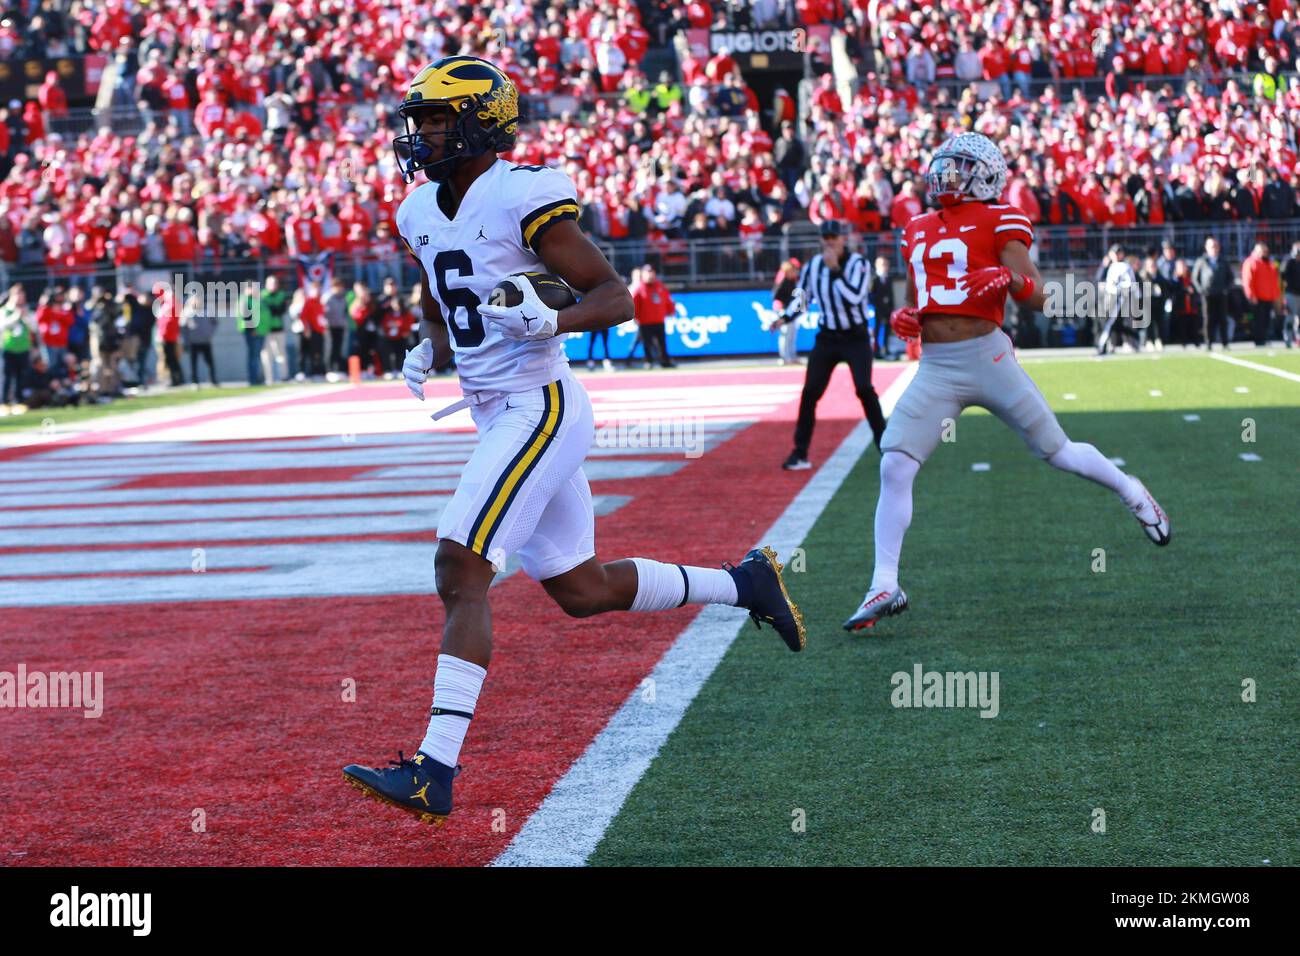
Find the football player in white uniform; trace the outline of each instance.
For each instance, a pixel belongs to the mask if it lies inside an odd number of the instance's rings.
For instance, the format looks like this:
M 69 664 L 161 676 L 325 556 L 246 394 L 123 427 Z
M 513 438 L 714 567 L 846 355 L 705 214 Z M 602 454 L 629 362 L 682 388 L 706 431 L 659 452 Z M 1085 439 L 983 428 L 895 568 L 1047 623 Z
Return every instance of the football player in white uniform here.
M 605 258 L 579 229 L 575 186 L 563 171 L 498 159 L 516 145 L 518 94 L 510 78 L 487 61 L 465 55 L 439 59 L 416 75 L 398 110 L 408 130 L 393 143 L 408 183 L 421 171 L 429 181 L 408 193 L 397 213 L 398 230 L 422 270 L 423 341 L 407 355 L 403 373 L 409 388 L 421 401 L 427 374 L 455 360 L 464 396 L 455 407 L 470 407 L 480 439 L 439 522 L 435 577 L 446 615 L 427 734 L 413 759 L 402 756 L 387 769 L 349 765 L 344 777 L 368 794 L 414 813 L 426 822 L 441 823 L 451 809 L 452 778 L 492 652 L 489 586 L 511 554 L 567 613 L 580 618 L 608 611 L 655 611 L 693 603 L 727 604 L 747 609 L 755 621 L 769 622 L 792 650 L 801 650 L 806 639 L 800 613 L 786 592 L 774 551 L 753 549 L 738 566 L 709 569 L 635 558 L 605 563 L 595 558 L 593 509 L 583 462 L 594 437 L 593 412 L 585 389 L 571 376 L 560 334 L 609 328 L 633 317 L 630 293 Z M 581 302 L 558 311 L 542 303 L 529 281 L 519 281 L 524 301 L 516 307 L 486 305 L 491 290 L 507 275 L 543 270 L 561 277 L 581 295 Z

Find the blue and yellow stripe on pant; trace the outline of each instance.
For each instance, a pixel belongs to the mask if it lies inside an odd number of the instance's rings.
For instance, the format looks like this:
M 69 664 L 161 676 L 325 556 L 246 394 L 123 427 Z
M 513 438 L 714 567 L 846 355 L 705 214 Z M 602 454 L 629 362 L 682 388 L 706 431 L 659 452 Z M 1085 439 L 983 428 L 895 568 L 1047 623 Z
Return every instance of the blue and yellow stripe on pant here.
M 543 387 L 544 404 L 538 425 L 520 450 L 503 470 L 485 504 L 476 518 L 467 537 L 467 546 L 476 553 L 486 558 L 492 538 L 519 492 L 558 433 L 564 414 L 564 398 L 562 382 L 556 381 Z

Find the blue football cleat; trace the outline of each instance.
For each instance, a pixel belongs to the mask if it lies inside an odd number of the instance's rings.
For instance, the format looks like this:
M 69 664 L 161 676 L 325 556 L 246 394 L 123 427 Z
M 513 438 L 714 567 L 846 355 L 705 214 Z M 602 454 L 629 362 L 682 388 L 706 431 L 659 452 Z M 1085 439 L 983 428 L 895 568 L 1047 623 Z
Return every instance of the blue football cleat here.
M 776 553 L 769 546 L 749 551 L 739 566 L 724 565 L 736 583 L 739 606 L 749 610 L 751 618 L 760 629 L 763 621 L 771 624 L 792 651 L 802 651 L 806 644 L 806 634 L 800 610 L 790 597 L 783 582 L 782 574 L 783 566 L 778 562 Z
M 353 764 L 343 769 L 345 779 L 372 799 L 389 803 L 414 814 L 423 822 L 440 827 L 452 810 L 452 781 L 460 772 L 460 766 L 448 767 L 419 752 L 409 760 L 399 751 L 399 759 L 387 768 L 371 768 Z

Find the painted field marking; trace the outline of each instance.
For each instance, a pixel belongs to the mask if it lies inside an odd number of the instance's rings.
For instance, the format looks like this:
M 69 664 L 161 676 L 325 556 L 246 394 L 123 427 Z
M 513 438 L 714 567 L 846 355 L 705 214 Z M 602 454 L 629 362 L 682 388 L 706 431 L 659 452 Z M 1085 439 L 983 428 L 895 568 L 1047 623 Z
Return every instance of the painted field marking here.
M 606 726 L 557 783 L 493 865 L 583 865 L 599 843 L 614 818 L 744 626 L 749 620 L 726 606 L 706 606 L 676 640 L 648 676 L 657 689 L 653 704 L 643 700 L 641 688 L 634 690 Z M 801 543 L 873 439 L 868 425 L 860 422 L 761 539 L 786 557 Z M 915 374 L 917 365 L 909 365 L 880 398 L 887 415 Z
M 1269 374 L 1300 384 L 1300 374 L 1290 372 L 1218 353 L 1211 352 L 1208 357 L 1215 360 Z M 1239 387 L 1235 390 L 1239 392 L 1245 391 L 1244 387 Z

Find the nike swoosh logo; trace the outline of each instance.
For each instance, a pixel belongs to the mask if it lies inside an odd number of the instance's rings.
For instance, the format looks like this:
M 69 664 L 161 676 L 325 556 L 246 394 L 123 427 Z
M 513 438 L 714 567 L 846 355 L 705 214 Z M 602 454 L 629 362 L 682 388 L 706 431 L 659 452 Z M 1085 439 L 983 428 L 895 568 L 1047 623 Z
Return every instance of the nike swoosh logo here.
M 960 227 L 960 232 L 964 232 L 971 231 L 977 227 L 973 225 L 968 226 L 964 226 Z
M 999 362 L 1004 356 L 1005 358 L 1006 352 L 1002 353 L 993 360 L 995 364 L 996 363 Z

